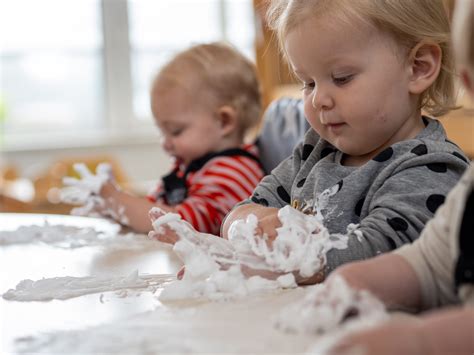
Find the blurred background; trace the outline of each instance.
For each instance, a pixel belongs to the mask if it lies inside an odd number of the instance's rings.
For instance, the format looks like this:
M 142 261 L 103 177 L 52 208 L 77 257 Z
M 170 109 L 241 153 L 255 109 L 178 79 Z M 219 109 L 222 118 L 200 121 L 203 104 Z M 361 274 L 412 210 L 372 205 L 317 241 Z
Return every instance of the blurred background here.
M 59 203 L 58 193 L 63 175 L 73 175 L 72 163 L 85 162 L 92 170 L 101 160 L 111 163 L 118 181 L 123 187 L 139 194 L 146 194 L 168 170 L 171 163 L 160 147 L 159 140 L 160 133 L 154 125 L 149 106 L 149 85 L 154 73 L 174 54 L 192 44 L 220 40 L 228 41 L 256 63 L 264 94 L 264 105 L 281 96 L 300 96 L 299 86 L 293 82 L 286 65 L 280 58 L 272 35 L 264 26 L 264 0 L 0 0 L 0 211 L 68 213 L 70 207 Z M 461 95 L 460 102 L 464 107 L 443 120 L 451 139 L 456 142 L 473 158 L 474 144 L 473 104 Z M 453 0 L 447 0 L 448 7 L 452 7 Z

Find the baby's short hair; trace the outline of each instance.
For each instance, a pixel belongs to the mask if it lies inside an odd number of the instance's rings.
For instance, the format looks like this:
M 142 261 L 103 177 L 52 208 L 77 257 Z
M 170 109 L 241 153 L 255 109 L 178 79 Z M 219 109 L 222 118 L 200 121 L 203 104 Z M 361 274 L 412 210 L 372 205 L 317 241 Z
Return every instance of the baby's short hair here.
M 152 95 L 158 83 L 171 88 L 178 88 L 189 91 L 197 101 L 206 96 L 216 107 L 226 105 L 233 107 L 238 112 L 239 127 L 244 134 L 250 129 L 258 125 L 262 111 L 261 91 L 254 64 L 230 45 L 220 42 L 195 45 L 179 53 L 163 66 L 154 79 L 152 86 Z
M 391 36 L 404 52 L 405 57 L 420 41 L 425 41 L 439 45 L 442 51 L 441 70 L 435 82 L 420 96 L 420 107 L 428 113 L 434 116 L 441 116 L 456 107 L 456 93 L 453 75 L 455 70 L 450 41 L 450 27 L 448 15 L 443 0 L 272 0 L 267 15 L 267 22 L 270 28 L 275 30 L 282 51 L 284 56 L 284 41 L 290 31 L 309 18 L 331 18 L 331 21 L 351 24 L 355 21 L 360 21 L 366 23 Z

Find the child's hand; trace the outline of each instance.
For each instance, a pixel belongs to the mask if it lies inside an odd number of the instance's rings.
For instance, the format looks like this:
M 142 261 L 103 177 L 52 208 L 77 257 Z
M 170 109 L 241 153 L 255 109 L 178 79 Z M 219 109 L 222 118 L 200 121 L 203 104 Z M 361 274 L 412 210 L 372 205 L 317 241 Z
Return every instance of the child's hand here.
M 93 196 L 97 196 L 100 192 L 103 185 L 108 181 L 112 180 L 112 175 L 109 164 L 100 164 L 97 166 L 95 175 L 91 172 L 85 164 L 80 163 L 74 164 L 74 168 L 80 177 L 81 178 L 65 177 L 63 179 L 63 183 L 66 187 L 63 188 L 61 192 L 61 199 L 62 201 L 70 204 L 81 205 L 87 204 L 89 199 Z
M 98 217 L 104 215 L 102 212 L 106 207 L 106 201 L 99 195 L 104 185 L 113 180 L 111 169 L 109 164 L 103 163 L 99 164 L 96 169 L 96 174 L 92 173 L 85 164 L 79 163 L 74 165 L 74 169 L 78 174 L 80 178 L 66 177 L 63 178 L 63 183 L 65 186 L 61 191 L 61 200 L 65 203 L 82 206 L 76 208 L 71 211 L 71 214 L 86 216 L 96 216 Z
M 344 337 L 334 346 L 330 348 L 328 354 L 333 355 L 341 355 L 357 353 L 362 353 L 365 355 L 397 355 L 401 354 L 406 355 L 427 354 L 422 343 L 422 338 L 418 331 L 418 320 L 413 319 L 405 320 L 394 320 L 371 329 L 348 335 Z
M 277 233 L 276 229 L 282 226 L 282 224 L 278 216 L 278 209 L 268 209 L 265 211 L 265 215 L 260 216 L 259 220 L 258 225 L 255 231 L 256 235 L 263 237 L 266 236 L 267 238 L 267 244 L 271 245 L 276 238 L 277 237 Z
M 170 244 L 174 245 L 179 239 L 179 238 L 175 231 L 168 226 L 162 223 L 158 229 L 154 229 L 148 233 L 149 238 L 155 239 L 161 242 Z M 152 208 L 149 212 L 149 216 L 153 225 L 156 220 L 166 214 L 166 212 L 160 209 L 156 208 Z

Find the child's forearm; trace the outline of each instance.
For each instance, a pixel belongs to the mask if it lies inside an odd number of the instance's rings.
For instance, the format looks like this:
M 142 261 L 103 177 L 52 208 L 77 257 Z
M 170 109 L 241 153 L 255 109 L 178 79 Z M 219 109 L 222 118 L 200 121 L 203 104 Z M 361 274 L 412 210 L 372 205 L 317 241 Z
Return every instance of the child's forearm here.
M 420 338 L 422 339 L 427 354 L 434 355 L 450 354 L 463 355 L 463 354 L 470 355 L 474 354 L 474 308 L 469 307 L 463 308 L 453 308 L 435 312 L 423 317 L 419 327 Z
M 369 291 L 381 300 L 389 309 L 418 310 L 421 305 L 421 287 L 415 272 L 408 262 L 400 256 L 392 253 L 388 253 L 374 258 L 363 261 L 348 263 L 336 269 L 330 276 L 340 275 L 353 287 L 359 289 L 365 289 Z
M 107 205 L 108 205 L 115 210 L 117 214 L 123 206 L 123 214 L 126 218 L 126 224 L 135 231 L 141 233 L 146 233 L 152 229 L 152 227 L 148 212 L 154 205 L 153 203 L 142 197 L 137 197 L 122 191 L 117 191 L 112 198 L 107 201 Z
M 169 206 L 156 204 L 147 200 L 146 198 L 135 196 L 123 191 L 115 190 L 107 190 L 100 193 L 106 202 L 106 206 L 114 211 L 118 217 L 121 213 L 126 219 L 126 225 L 135 231 L 141 233 L 147 233 L 152 230 L 152 226 L 149 214 L 150 209 L 157 206 L 168 212 L 172 212 L 175 210 Z

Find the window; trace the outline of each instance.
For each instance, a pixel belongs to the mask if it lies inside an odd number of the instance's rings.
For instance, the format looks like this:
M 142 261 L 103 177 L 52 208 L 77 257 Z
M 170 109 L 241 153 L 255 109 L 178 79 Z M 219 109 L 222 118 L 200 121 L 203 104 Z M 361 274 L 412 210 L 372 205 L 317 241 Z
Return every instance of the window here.
M 252 0 L 24 0 L 3 0 L 0 6 L 0 43 L 0 126 L 6 149 L 21 148 L 21 144 L 31 145 L 43 143 L 53 145 L 87 144 L 92 136 L 104 143 L 110 138 L 137 136 L 154 129 L 149 108 L 149 86 L 153 75 L 163 63 L 178 51 L 194 43 L 221 40 L 227 40 L 254 60 L 254 29 Z
M 38 1 L 14 0 L 4 2 L 0 10 L 0 33 L 2 33 L 0 59 L 0 98 L 5 109 L 3 128 L 6 135 L 11 133 L 16 135 L 37 133 L 41 134 L 55 130 L 61 132 L 79 129 L 99 128 L 103 114 L 103 72 L 101 59 L 102 43 L 99 0 L 68 1 L 60 0 L 46 0 Z

